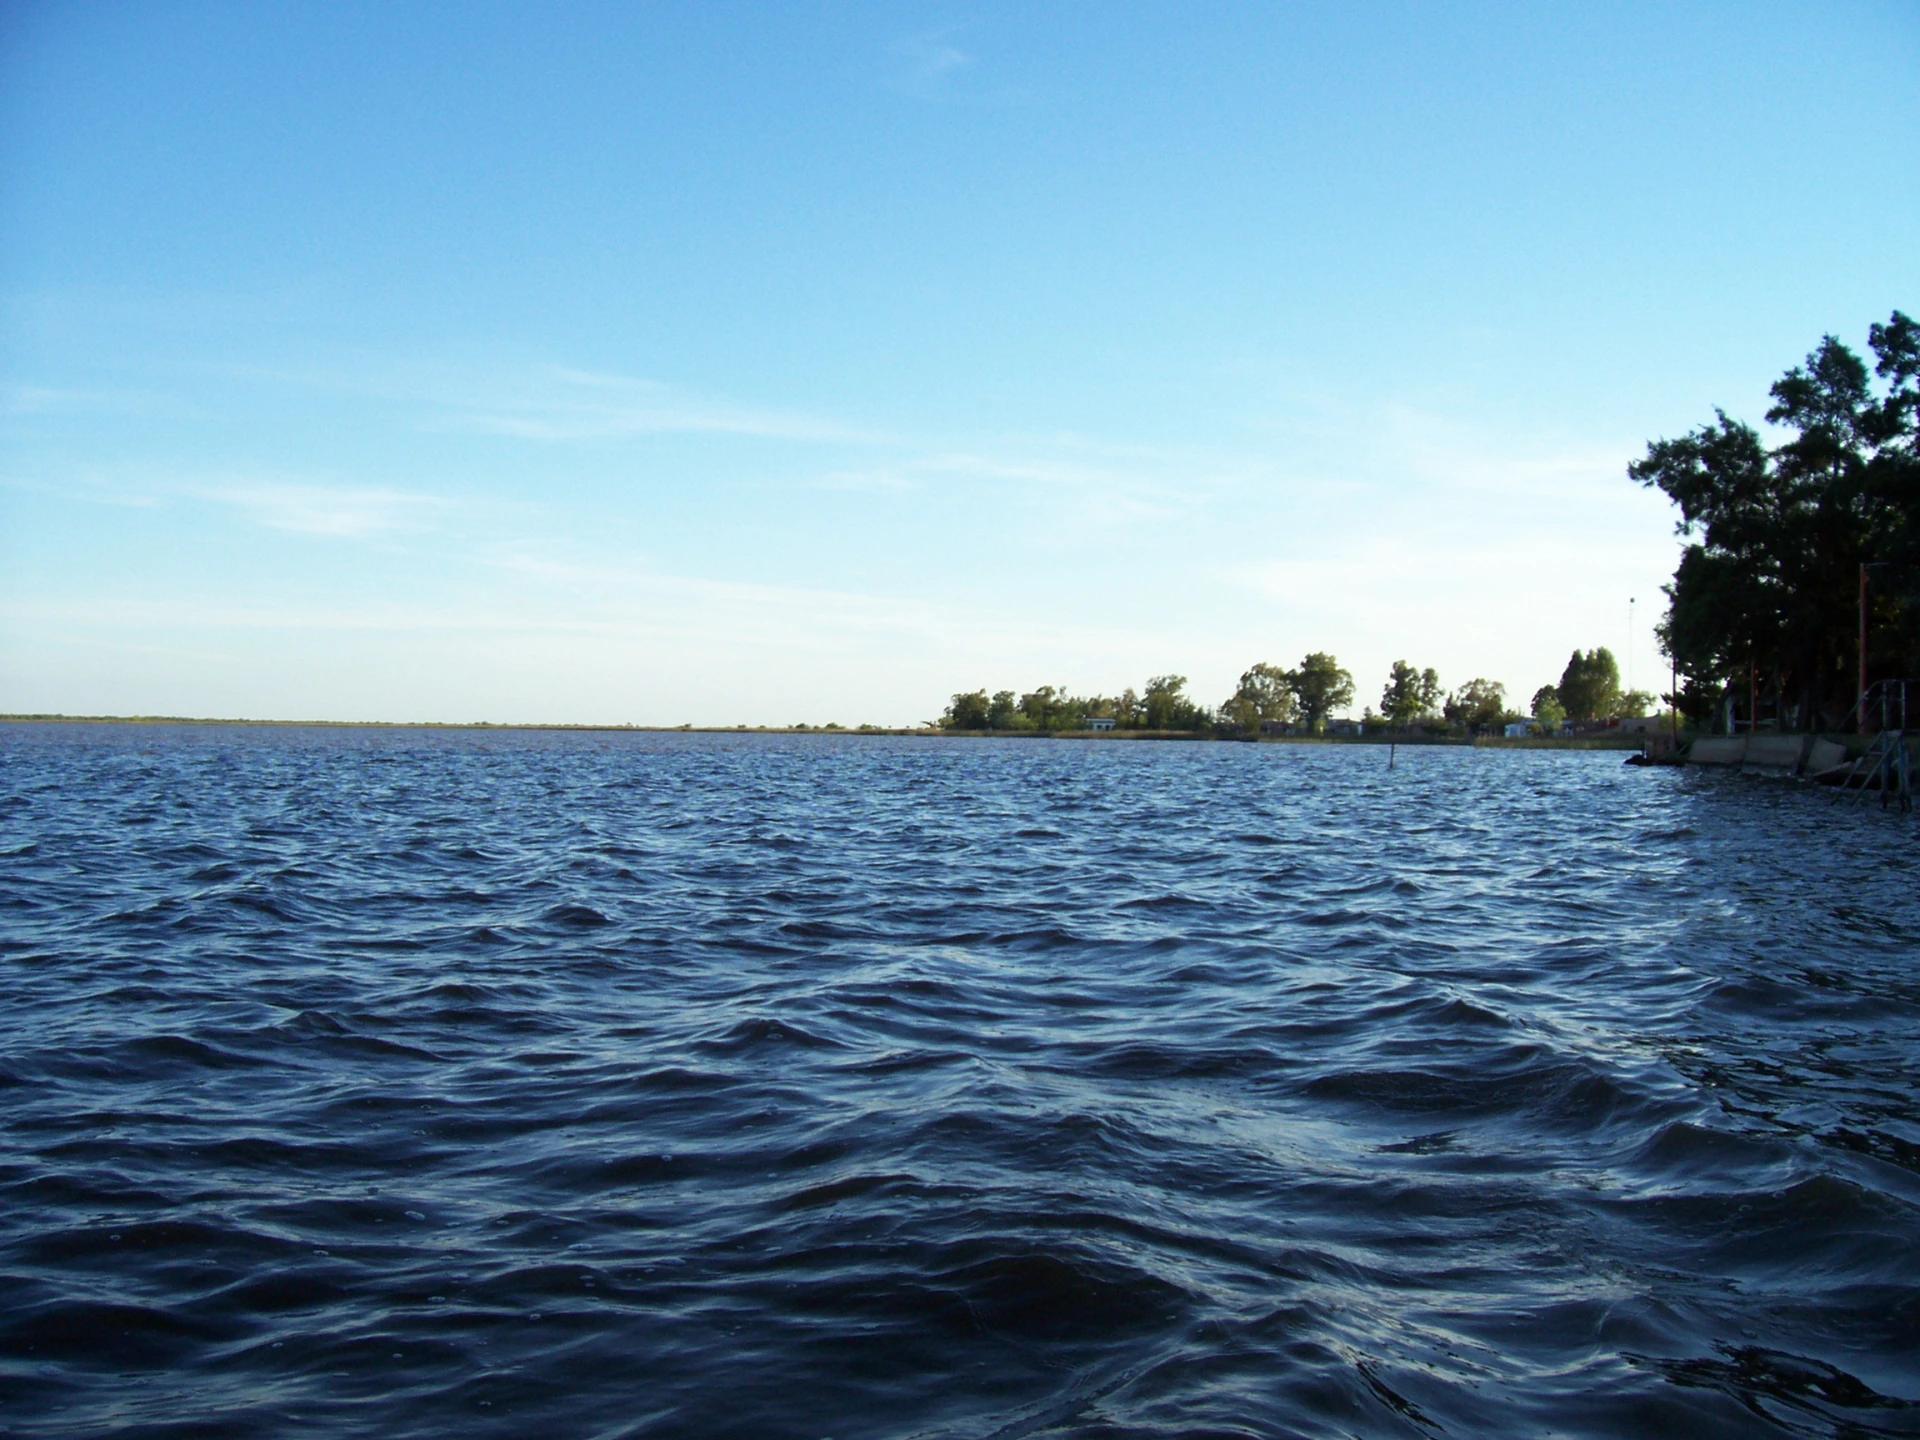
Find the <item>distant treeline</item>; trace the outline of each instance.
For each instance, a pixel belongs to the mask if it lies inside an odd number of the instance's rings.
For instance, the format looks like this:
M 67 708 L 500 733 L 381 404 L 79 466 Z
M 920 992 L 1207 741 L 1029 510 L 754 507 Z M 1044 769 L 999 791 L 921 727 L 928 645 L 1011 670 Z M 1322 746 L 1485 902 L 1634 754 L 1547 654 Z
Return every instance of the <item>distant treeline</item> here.
M 1672 603 L 1657 632 L 1680 677 L 1678 705 L 1692 720 L 1707 721 L 1726 710 L 1743 727 L 1764 719 L 1792 730 L 1835 726 L 1854 703 L 1858 681 L 1862 592 L 1866 592 L 1866 666 L 1869 679 L 1920 676 L 1920 324 L 1896 310 L 1887 323 L 1868 329 L 1873 368 L 1832 336 L 1772 386 L 1766 420 L 1791 436 L 1771 449 L 1753 428 L 1716 411 L 1716 420 L 1679 439 L 1655 441 L 1627 471 L 1632 479 L 1666 493 L 1680 509 L 1679 532 L 1691 539 L 1665 592 Z
M 1043 686 L 1029 692 L 975 690 L 954 694 L 939 724 L 948 731 L 1057 732 L 1085 730 L 1098 720 L 1120 730 L 1249 736 L 1262 733 L 1324 734 L 1333 715 L 1349 706 L 1354 698 L 1354 680 L 1331 653 L 1312 652 L 1290 670 L 1261 661 L 1245 670 L 1233 694 L 1211 709 L 1186 695 L 1187 677 L 1172 674 L 1153 677 L 1139 693 L 1129 687 L 1117 696 L 1069 694 L 1063 687 Z M 1357 723 L 1364 729 L 1417 729 L 1433 733 L 1480 734 L 1526 717 L 1551 730 L 1566 720 L 1587 721 L 1646 714 L 1654 698 L 1643 692 L 1621 690 L 1616 660 L 1606 648 L 1573 653 L 1558 686 L 1543 686 L 1532 699 L 1533 715 L 1521 718 L 1507 709 L 1504 685 L 1478 677 L 1447 693 L 1435 670 L 1394 661 L 1378 713 L 1368 706 Z

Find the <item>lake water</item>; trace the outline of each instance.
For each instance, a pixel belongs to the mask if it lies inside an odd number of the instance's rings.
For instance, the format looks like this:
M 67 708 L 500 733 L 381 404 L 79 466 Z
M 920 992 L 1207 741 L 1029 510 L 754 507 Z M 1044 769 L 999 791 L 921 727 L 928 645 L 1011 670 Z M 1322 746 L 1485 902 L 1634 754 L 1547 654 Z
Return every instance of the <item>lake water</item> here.
M 1410 749 L 1302 746 L 558 733 L 18 725 L 0 727 L 0 1433 L 25 1436 L 739 1437 L 1920 1435 L 1920 825 L 1787 782 L 1623 767 L 1617 754 Z

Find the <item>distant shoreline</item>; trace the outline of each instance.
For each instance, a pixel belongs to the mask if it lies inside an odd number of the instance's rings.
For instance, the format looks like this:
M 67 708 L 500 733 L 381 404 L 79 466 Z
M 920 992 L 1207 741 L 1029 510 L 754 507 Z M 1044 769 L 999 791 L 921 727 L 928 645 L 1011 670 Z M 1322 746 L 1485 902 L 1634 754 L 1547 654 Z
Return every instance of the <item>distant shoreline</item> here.
M 477 722 L 298 720 L 168 716 L 82 716 L 59 714 L 0 714 L 0 724 L 195 726 L 267 728 L 393 729 L 474 732 L 537 732 L 905 737 L 948 740 L 1093 741 L 1110 742 L 1219 740 L 1214 736 L 1185 731 L 949 731 L 937 727 L 713 726 L 663 726 L 545 722 Z M 1580 750 L 1637 750 L 1643 747 L 1640 735 L 1605 734 L 1576 736 L 1474 737 L 1375 734 L 1371 735 L 1265 735 L 1218 741 L 1232 743 Z

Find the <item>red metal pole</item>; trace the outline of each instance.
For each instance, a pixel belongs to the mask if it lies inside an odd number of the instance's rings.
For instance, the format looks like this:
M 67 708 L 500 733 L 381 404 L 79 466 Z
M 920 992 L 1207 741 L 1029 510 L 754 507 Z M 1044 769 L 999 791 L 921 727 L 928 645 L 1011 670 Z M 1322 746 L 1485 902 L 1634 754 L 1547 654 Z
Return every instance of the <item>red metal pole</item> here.
M 1858 666 L 1857 683 L 1858 733 L 1865 735 L 1868 728 L 1865 707 L 1865 698 L 1867 686 L 1867 600 L 1868 566 L 1863 561 L 1859 568 Z

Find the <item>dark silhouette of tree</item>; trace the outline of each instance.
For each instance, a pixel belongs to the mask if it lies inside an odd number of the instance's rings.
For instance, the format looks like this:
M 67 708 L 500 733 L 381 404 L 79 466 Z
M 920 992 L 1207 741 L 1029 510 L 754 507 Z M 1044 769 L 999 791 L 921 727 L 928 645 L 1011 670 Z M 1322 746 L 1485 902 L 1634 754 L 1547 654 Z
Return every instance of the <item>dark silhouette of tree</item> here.
M 1671 605 L 1656 633 L 1683 678 L 1675 703 L 1694 720 L 1706 720 L 1725 693 L 1767 695 L 1784 719 L 1802 724 L 1834 724 L 1852 702 L 1860 565 L 1874 565 L 1869 661 L 1875 674 L 1915 674 L 1920 648 L 1920 326 L 1898 311 L 1868 332 L 1874 368 L 1832 336 L 1774 384 L 1767 420 L 1791 433 L 1771 451 L 1755 431 L 1717 411 L 1715 422 L 1678 439 L 1656 441 L 1629 469 L 1630 478 L 1665 492 L 1680 508 L 1679 532 L 1690 540 L 1667 591 Z
M 1620 713 L 1621 690 L 1617 662 L 1609 649 L 1601 647 L 1584 653 L 1578 650 L 1573 652 L 1556 689 L 1556 694 L 1566 718 L 1576 721 L 1587 721 L 1610 718 Z

